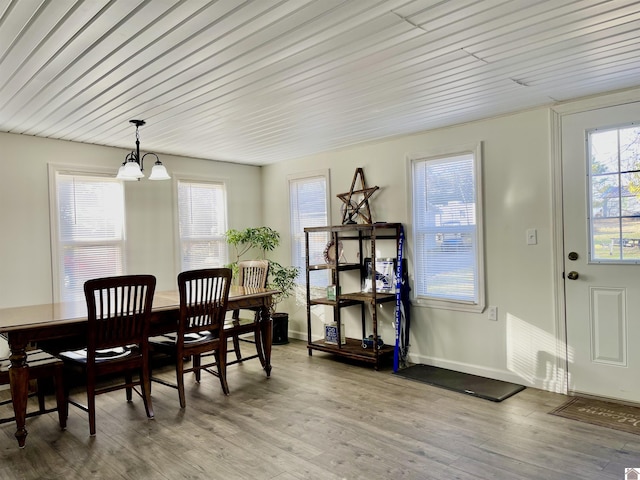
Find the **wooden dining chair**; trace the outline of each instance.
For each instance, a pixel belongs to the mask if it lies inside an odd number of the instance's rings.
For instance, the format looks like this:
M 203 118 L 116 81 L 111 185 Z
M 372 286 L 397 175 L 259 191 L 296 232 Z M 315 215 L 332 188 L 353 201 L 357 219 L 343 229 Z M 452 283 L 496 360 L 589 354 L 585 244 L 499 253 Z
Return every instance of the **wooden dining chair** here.
M 225 323 L 223 334 L 226 340 L 232 339 L 236 360 L 227 363 L 227 365 L 232 365 L 247 360 L 255 358 L 259 358 L 264 368 L 265 364 L 264 354 L 262 348 L 259 318 L 259 311 L 251 311 L 251 316 L 242 318 L 240 316 L 240 310 L 233 310 L 231 319 L 228 319 Z M 269 269 L 269 262 L 266 260 L 253 260 L 251 261 L 242 261 L 238 262 L 238 282 L 240 286 L 259 288 L 266 288 Z M 243 358 L 240 349 L 240 340 L 256 344 L 256 354 L 249 356 Z M 253 333 L 253 340 L 242 338 L 241 335 Z
M 39 349 L 36 349 L 27 351 L 27 364 L 29 368 L 29 380 L 36 380 L 36 391 L 28 396 L 37 395 L 38 401 L 38 411 L 28 412 L 26 416 L 31 417 L 57 411 L 58 415 L 60 428 L 64 430 L 66 428 L 67 412 L 65 405 L 65 399 L 63 373 L 63 362 L 58 358 L 50 354 Z M 53 380 L 55 388 L 56 400 L 56 409 L 47 409 L 45 403 L 45 380 Z M 10 385 L 10 360 L 8 357 L 0 360 L 0 385 Z M 0 424 L 10 422 L 15 420 L 15 416 L 0 418 Z M 11 399 L 0 402 L 0 405 L 7 405 L 11 403 Z
M 154 417 L 150 391 L 150 375 L 148 337 L 150 316 L 156 281 L 153 275 L 126 275 L 89 280 L 85 283 L 84 288 L 88 316 L 86 348 L 81 350 L 61 352 L 60 356 L 65 362 L 65 367 L 82 369 L 86 376 L 87 405 L 83 404 L 70 398 L 67 385 L 66 394 L 67 402 L 89 413 L 90 434 L 95 435 L 96 429 L 95 396 L 119 389 L 126 389 L 126 400 L 131 402 L 133 390 L 142 397 L 148 419 Z M 112 378 L 115 373 L 124 373 L 124 382 L 110 382 L 104 386 L 97 383 L 104 377 Z M 138 378 L 134 380 L 134 372 Z M 140 392 L 134 387 L 140 387 Z
M 153 376 L 151 380 L 177 389 L 179 394 L 180 407 L 185 409 L 186 403 L 184 385 L 184 373 L 194 372 L 196 381 L 200 382 L 202 370 L 218 377 L 225 395 L 230 394 L 226 379 L 226 342 L 221 340 L 232 275 L 232 271 L 227 268 L 213 268 L 182 272 L 178 276 L 178 284 L 180 300 L 180 312 L 176 332 L 150 338 L 150 345 L 153 351 L 170 355 L 174 358 L 176 367 L 176 380 L 175 384 Z M 211 353 L 216 361 L 203 363 L 202 358 Z M 185 368 L 184 359 L 188 357 L 192 359 L 191 367 Z M 218 371 L 213 370 L 214 365 Z

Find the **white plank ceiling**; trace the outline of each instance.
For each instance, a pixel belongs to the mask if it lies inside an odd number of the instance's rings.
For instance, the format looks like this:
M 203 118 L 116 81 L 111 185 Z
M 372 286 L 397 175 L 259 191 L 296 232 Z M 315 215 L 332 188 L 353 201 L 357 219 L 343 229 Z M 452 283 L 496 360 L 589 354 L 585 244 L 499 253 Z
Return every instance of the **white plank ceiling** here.
M 140 129 L 141 149 L 146 151 L 261 165 L 383 138 L 426 130 L 575 98 L 640 85 L 640 1 L 618 0 L 201 0 L 0 0 L 0 131 L 127 148 L 134 147 L 135 129 L 128 120 L 143 119 L 148 123 Z

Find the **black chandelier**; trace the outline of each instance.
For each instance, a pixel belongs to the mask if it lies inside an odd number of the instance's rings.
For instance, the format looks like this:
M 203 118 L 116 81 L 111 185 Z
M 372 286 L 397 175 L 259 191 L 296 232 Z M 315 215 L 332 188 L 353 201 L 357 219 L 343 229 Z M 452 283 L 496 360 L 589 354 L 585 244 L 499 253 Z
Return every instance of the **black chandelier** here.
M 147 123 L 143 120 L 130 120 L 130 122 L 136 126 L 136 150 L 129 153 L 120 167 L 116 178 L 127 181 L 139 180 L 145 176 L 143 172 L 143 164 L 144 158 L 148 155 L 153 155 L 156 159 L 148 180 L 167 180 L 171 178 L 156 154 L 151 152 L 144 154 L 141 158 L 140 153 L 139 128 Z

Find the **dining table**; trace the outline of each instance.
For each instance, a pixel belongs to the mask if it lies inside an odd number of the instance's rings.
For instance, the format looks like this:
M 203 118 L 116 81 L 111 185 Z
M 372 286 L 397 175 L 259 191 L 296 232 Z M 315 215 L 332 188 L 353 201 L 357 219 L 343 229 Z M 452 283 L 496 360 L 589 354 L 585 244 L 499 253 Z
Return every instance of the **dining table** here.
M 25 426 L 29 384 L 29 377 L 26 351 L 30 346 L 51 343 L 68 350 L 82 348 L 86 343 L 87 311 L 86 301 L 78 301 L 0 308 L 0 334 L 7 340 L 10 351 L 10 388 L 16 423 L 16 437 L 19 447 L 24 447 L 28 433 Z M 227 306 L 227 310 L 250 309 L 258 312 L 255 321 L 260 323 L 261 339 L 265 362 L 264 369 L 268 378 L 271 372 L 272 324 L 270 313 L 272 296 L 279 291 L 266 288 L 245 287 L 233 285 L 230 289 Z M 154 296 L 149 331 L 150 337 L 176 331 L 180 305 L 179 294 L 177 290 L 156 292 Z

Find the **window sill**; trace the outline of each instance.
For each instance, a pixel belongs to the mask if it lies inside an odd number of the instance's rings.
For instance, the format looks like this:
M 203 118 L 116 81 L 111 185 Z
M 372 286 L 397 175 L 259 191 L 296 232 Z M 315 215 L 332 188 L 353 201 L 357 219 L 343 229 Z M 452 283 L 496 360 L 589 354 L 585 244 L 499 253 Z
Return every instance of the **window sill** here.
M 438 309 L 460 311 L 474 313 L 482 313 L 485 309 L 485 304 L 478 304 L 467 302 L 438 300 L 421 298 L 414 298 L 412 302 L 412 306 L 434 308 Z

